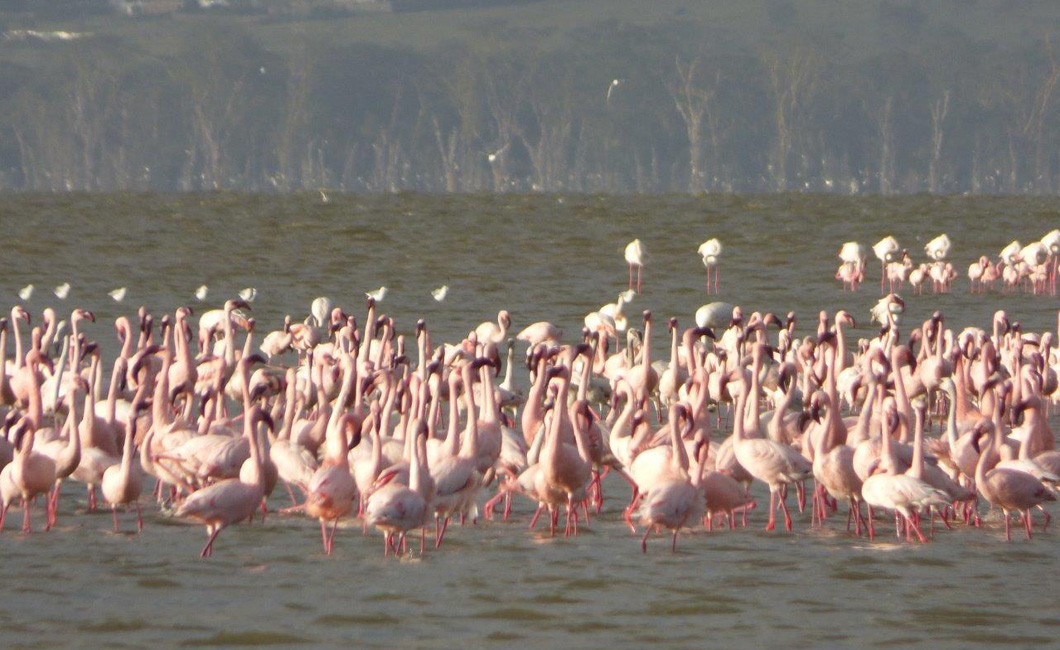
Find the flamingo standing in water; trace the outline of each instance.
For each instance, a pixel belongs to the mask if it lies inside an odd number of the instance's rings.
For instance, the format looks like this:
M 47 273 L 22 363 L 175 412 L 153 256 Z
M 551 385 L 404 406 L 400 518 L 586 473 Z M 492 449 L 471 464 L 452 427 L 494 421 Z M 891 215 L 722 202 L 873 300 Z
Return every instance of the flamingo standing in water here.
M 888 235 L 872 246 L 875 256 L 881 261 L 881 284 L 880 282 L 881 296 L 884 292 L 886 269 L 887 265 L 900 259 L 901 248 L 897 240 L 892 236 Z
M 988 432 L 983 432 L 979 435 L 988 439 L 988 445 L 980 450 L 979 438 L 973 441 L 976 449 L 980 454 L 975 473 L 975 484 L 979 491 L 990 504 L 1001 509 L 1005 520 L 1006 541 L 1011 541 L 1011 532 L 1010 511 L 1016 511 L 1021 513 L 1028 540 L 1032 538 L 1030 510 L 1047 501 L 1055 501 L 1056 497 L 1050 489 L 1044 486 L 1042 482 L 1027 472 L 999 466 L 987 472 L 987 463 L 996 463 L 998 456 Z
M 629 290 L 634 290 L 633 275 L 634 268 L 636 268 L 636 292 L 640 294 L 641 290 L 642 271 L 645 261 L 645 252 L 642 244 L 639 239 L 634 239 L 624 248 L 624 257 L 629 267 Z
M 375 490 L 368 499 L 365 514 L 368 524 L 384 531 L 384 556 L 393 548 L 396 556 L 399 552 L 407 552 L 406 535 L 411 529 L 423 527 L 430 512 L 429 490 L 427 485 L 429 478 L 426 455 L 426 445 L 427 423 L 421 421 L 416 434 L 406 433 L 414 436 L 414 457 L 410 465 L 408 486 L 400 485 L 394 480 L 396 473 L 389 474 L 387 483 Z M 421 554 L 424 550 L 424 538 L 421 533 Z
M 142 491 L 143 473 L 140 462 L 133 463 L 133 456 L 138 415 L 143 406 L 142 393 L 146 386 L 141 384 L 140 390 L 133 400 L 126 426 L 126 433 L 121 462 L 106 469 L 101 480 L 101 491 L 105 502 L 111 507 L 115 533 L 119 532 L 119 523 L 117 509 L 119 505 L 129 506 L 134 503 L 137 514 L 137 532 L 142 532 L 143 528 L 142 512 L 139 500 Z
M 231 524 L 249 519 L 259 507 L 265 490 L 261 453 L 255 428 L 261 423 L 265 423 L 271 431 L 274 427 L 271 417 L 254 404 L 244 415 L 244 434 L 249 440 L 251 456 L 245 463 L 250 463 L 251 472 L 240 472 L 240 478 L 225 479 L 191 494 L 176 511 L 177 517 L 188 517 L 200 520 L 206 525 L 208 540 L 200 554 L 201 558 L 212 556 L 214 541 L 222 530 Z
M 694 449 L 697 462 L 690 472 L 689 458 L 684 444 L 683 435 L 691 431 L 693 422 L 686 406 L 674 404 L 670 410 L 670 435 L 672 448 L 668 476 L 646 493 L 642 504 L 640 514 L 642 522 L 646 529 L 641 541 L 642 552 L 647 552 L 647 541 L 654 527 L 663 526 L 672 530 L 672 552 L 676 552 L 677 539 L 680 529 L 690 522 L 701 518 L 706 504 L 704 495 L 700 488 L 702 476 L 702 464 L 698 462 L 699 444 Z M 684 425 L 679 433 L 679 422 Z
M 778 506 L 783 512 L 787 531 L 793 531 L 792 521 L 782 491 L 788 484 L 797 483 L 813 476 L 812 464 L 790 446 L 764 438 L 748 438 L 744 432 L 748 400 L 758 400 L 758 395 L 751 395 L 751 386 L 744 374 L 740 373 L 743 386 L 739 396 L 737 409 L 734 415 L 734 430 L 732 436 L 732 449 L 740 465 L 755 478 L 766 483 L 770 491 L 770 516 L 766 527 L 767 531 L 775 529 L 775 513 Z M 752 373 L 759 373 L 764 344 L 755 344 Z
M 711 293 L 711 276 L 713 270 L 713 294 L 719 293 L 718 284 L 718 266 L 723 248 L 721 242 L 715 237 L 704 242 L 699 246 L 698 251 L 706 271 L 706 280 L 707 294 Z

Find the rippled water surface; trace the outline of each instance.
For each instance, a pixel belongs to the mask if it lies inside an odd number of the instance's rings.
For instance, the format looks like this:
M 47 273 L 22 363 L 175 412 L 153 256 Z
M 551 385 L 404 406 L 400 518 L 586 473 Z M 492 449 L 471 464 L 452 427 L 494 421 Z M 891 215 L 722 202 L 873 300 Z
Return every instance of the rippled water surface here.
M 765 508 L 753 512 L 749 528 L 683 536 L 675 556 L 664 538 L 652 539 L 646 557 L 619 518 L 627 488 L 608 479 L 606 509 L 577 539 L 553 539 L 525 530 L 530 508 L 522 502 L 511 522 L 452 528 L 442 550 L 400 561 L 383 560 L 379 536 L 363 537 L 356 522 L 339 531 L 333 557 L 322 556 L 317 525 L 303 518 L 272 516 L 265 525 L 237 526 L 222 533 L 210 562 L 197 559 L 204 531 L 166 518 L 150 504 L 142 537 L 110 533 L 110 516 L 85 516 L 83 487 L 66 487 L 57 531 L 25 537 L 11 529 L 0 535 L 3 596 L 0 636 L 7 647 L 277 646 L 432 647 L 522 646 L 621 647 L 1048 647 L 1060 633 L 1055 581 L 1060 544 L 1053 530 L 1006 544 L 997 518 L 988 519 L 985 530 L 940 530 L 929 545 L 896 544 L 887 522 L 876 544 L 845 535 L 842 516 L 813 531 L 807 515 L 796 515 L 796 533 L 764 533 Z M 195 286 L 209 284 L 211 307 L 248 285 L 259 289 L 253 312 L 264 330 L 279 326 L 283 313 L 305 314 L 313 297 L 327 295 L 363 318 L 363 292 L 385 284 L 391 290 L 384 306 L 406 333 L 421 315 L 438 337 L 453 339 L 507 307 L 517 328 L 545 318 L 575 332 L 586 312 L 614 299 L 627 282 L 622 248 L 639 236 L 650 254 L 642 294 L 631 307 L 689 322 L 706 297 L 696 247 L 711 235 L 723 240 L 722 298 L 750 308 L 799 313 L 802 334 L 815 326 L 816 310 L 845 307 L 859 319 L 858 337 L 869 334 L 868 309 L 878 296 L 878 268 L 870 264 L 865 291 L 845 295 L 833 279 L 840 243 L 854 239 L 870 244 L 892 233 L 919 259 L 925 242 L 942 231 L 951 235 L 959 278 L 952 296 L 905 296 L 911 323 L 940 308 L 953 327 L 986 326 L 999 307 L 1032 330 L 1056 328 L 1057 299 L 1012 295 L 968 296 L 965 269 L 982 253 L 994 255 L 1011 239 L 1031 240 L 1060 225 L 1060 203 L 1042 199 L 753 197 L 335 196 L 292 196 L 202 195 L 1 196 L 0 296 L 11 305 L 20 286 L 34 282 L 33 311 L 59 303 L 47 289 L 67 280 L 72 286 L 70 303 L 94 309 L 100 320 L 88 333 L 114 351 L 116 344 L 108 321 L 143 304 L 160 310 L 191 302 Z M 445 282 L 452 288 L 447 302 L 435 304 L 428 291 Z M 105 293 L 122 284 L 130 289 L 120 306 Z M 654 342 L 665 356 L 661 332 Z

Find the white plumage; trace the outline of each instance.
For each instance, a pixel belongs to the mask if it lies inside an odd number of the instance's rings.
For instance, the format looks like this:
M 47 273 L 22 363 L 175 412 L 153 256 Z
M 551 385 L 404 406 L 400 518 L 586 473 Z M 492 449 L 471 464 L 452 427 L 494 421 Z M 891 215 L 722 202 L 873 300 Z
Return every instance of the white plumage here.
M 946 234 L 942 234 L 929 241 L 925 246 L 925 251 L 929 258 L 935 261 L 940 261 L 945 260 L 949 252 L 951 245 L 950 240 Z

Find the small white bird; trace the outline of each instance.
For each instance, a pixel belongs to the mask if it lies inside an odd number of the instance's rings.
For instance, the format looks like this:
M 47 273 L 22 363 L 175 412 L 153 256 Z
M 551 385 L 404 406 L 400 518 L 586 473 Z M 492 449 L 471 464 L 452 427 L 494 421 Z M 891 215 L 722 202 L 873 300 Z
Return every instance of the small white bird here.
M 449 288 L 448 285 L 443 285 L 431 291 L 433 297 L 437 302 L 441 302 L 445 300 L 449 292 Z
M 54 288 L 53 292 L 57 298 L 58 297 L 60 300 L 64 300 L 68 297 L 70 290 L 70 283 L 64 283 Z
M 942 261 L 946 259 L 951 246 L 950 240 L 946 234 L 942 234 L 929 241 L 925 246 L 925 251 L 929 258 L 935 261 Z
M 609 102 L 613 92 L 622 82 L 620 79 L 615 78 L 609 85 L 606 99 L 605 104 L 609 105 Z
M 18 294 L 21 300 L 28 301 L 32 297 L 34 290 L 34 284 L 29 284 L 19 290 Z
M 626 291 L 620 292 L 619 297 L 627 304 L 632 302 L 636 296 L 636 292 L 632 290 L 628 290 Z
M 199 301 L 204 301 L 207 297 L 209 290 L 208 286 L 205 283 L 195 290 L 194 294 L 195 298 Z
M 257 294 L 256 288 L 251 287 L 247 287 L 240 291 L 238 295 L 244 300 L 249 303 L 253 302 L 256 298 Z
M 127 287 L 123 286 L 112 290 L 107 294 L 116 302 L 121 302 L 125 298 L 127 291 Z
M 366 297 L 370 298 L 377 302 L 383 302 L 388 292 L 388 287 L 382 286 L 377 289 L 373 291 L 365 293 Z

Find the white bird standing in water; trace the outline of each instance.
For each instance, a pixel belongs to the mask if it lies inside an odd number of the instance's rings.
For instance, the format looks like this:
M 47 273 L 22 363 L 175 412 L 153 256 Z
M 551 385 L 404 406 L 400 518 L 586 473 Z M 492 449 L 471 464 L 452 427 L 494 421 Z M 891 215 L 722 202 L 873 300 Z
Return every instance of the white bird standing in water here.
M 54 288 L 53 292 L 60 300 L 64 300 L 68 297 L 70 290 L 70 283 L 64 283 Z
M 257 294 L 256 288 L 251 287 L 247 287 L 240 291 L 238 295 L 242 299 L 249 303 L 253 302 L 256 298 Z
M 721 242 L 716 238 L 712 238 L 702 243 L 698 249 L 698 252 L 702 259 L 703 264 L 706 270 L 707 281 L 706 279 L 707 292 L 711 293 L 711 273 L 713 270 L 713 293 L 718 294 L 718 270 L 717 268 L 723 248 Z
M 449 293 L 449 289 L 448 285 L 443 285 L 431 291 L 431 293 L 435 301 L 440 302 L 444 301 Z
M 108 294 L 115 302 L 119 302 L 123 301 L 127 293 L 127 287 L 123 287 L 125 286 L 111 290 Z
M 205 283 L 196 289 L 194 293 L 195 298 L 199 301 L 204 301 L 207 297 L 209 290 L 208 286 Z
M 19 290 L 18 295 L 20 299 L 24 301 L 28 301 L 32 296 L 35 288 L 33 284 L 29 284 Z
M 636 292 L 640 294 L 641 288 L 641 279 L 645 258 L 645 251 L 639 239 L 635 239 L 625 246 L 624 256 L 629 266 L 629 290 L 634 290 L 633 279 L 633 270 L 636 266 L 637 272 Z
M 951 246 L 950 240 L 946 234 L 942 234 L 929 241 L 925 246 L 925 251 L 929 258 L 935 261 L 942 261 L 946 259 Z
M 365 293 L 366 297 L 371 298 L 377 302 L 383 302 L 388 292 L 387 286 L 382 286 L 374 291 L 368 292 Z
M 875 255 L 881 262 L 881 281 L 880 286 L 882 295 L 884 288 L 884 283 L 886 272 L 886 265 L 891 262 L 897 261 L 900 257 L 900 246 L 897 240 L 892 236 L 889 235 L 872 246 Z

